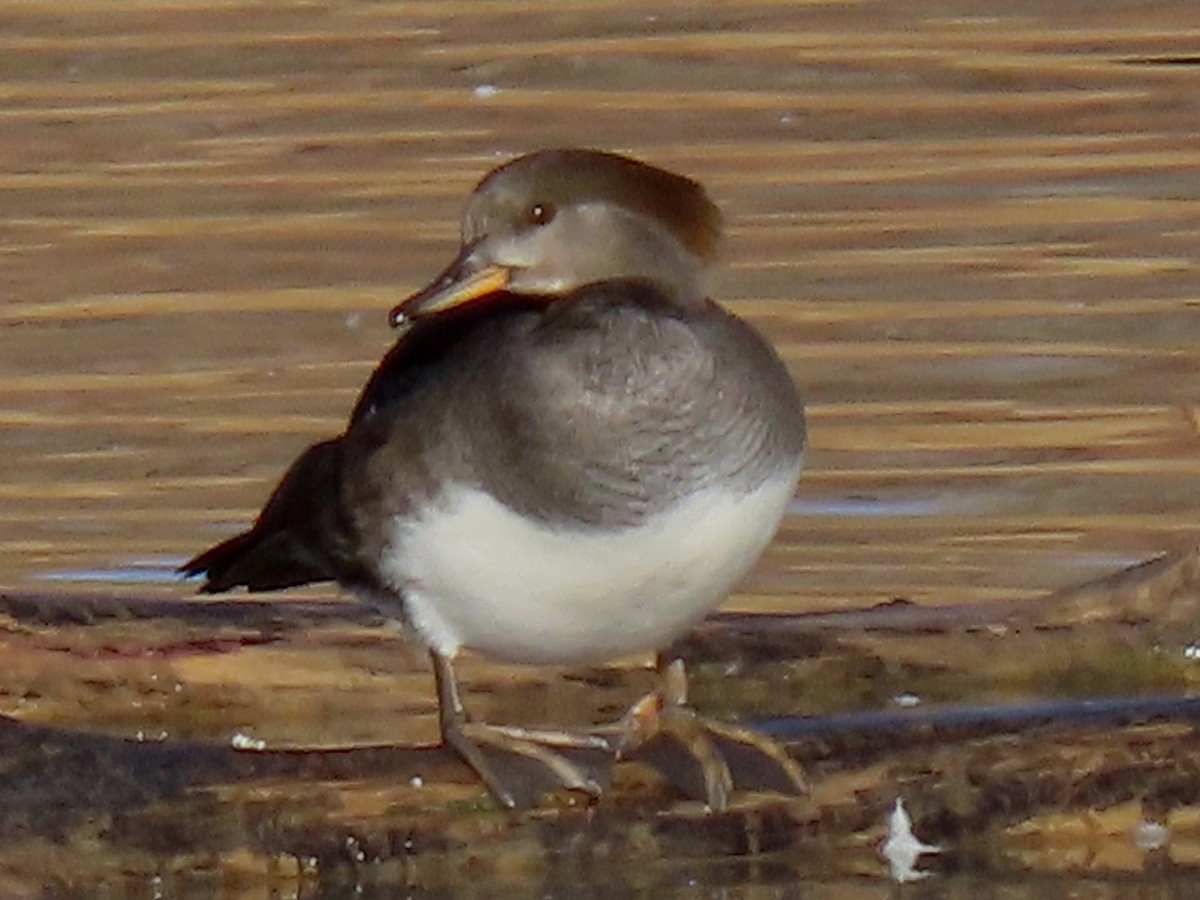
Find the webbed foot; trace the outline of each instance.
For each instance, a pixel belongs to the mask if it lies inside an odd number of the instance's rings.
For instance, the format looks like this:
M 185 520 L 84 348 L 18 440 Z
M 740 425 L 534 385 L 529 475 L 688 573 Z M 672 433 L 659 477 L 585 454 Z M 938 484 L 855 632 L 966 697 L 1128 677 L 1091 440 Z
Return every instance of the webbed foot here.
M 463 706 L 450 660 L 435 653 L 433 659 L 439 697 L 442 738 L 481 778 L 497 802 L 510 809 L 533 807 L 545 793 L 564 788 L 581 791 L 597 798 L 609 785 L 615 754 L 615 743 L 613 737 L 596 734 L 496 725 L 469 721 Z
M 654 767 L 675 787 L 688 797 L 703 801 L 714 811 L 725 809 L 734 790 L 771 792 L 791 796 L 807 794 L 808 786 L 803 770 L 779 744 L 752 730 L 704 718 L 687 705 L 686 671 L 682 660 L 675 659 L 660 668 L 662 683 L 660 691 L 640 699 L 624 717 L 617 749 L 618 758 L 636 758 Z

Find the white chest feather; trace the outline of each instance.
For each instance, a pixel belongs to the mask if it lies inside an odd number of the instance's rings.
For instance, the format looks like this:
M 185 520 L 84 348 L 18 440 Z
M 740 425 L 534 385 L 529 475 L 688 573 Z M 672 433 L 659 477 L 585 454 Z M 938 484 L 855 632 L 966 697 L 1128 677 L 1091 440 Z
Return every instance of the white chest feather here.
M 524 519 L 482 492 L 451 487 L 437 507 L 418 520 L 396 521 L 382 570 L 390 585 L 405 596 L 410 619 L 428 645 L 448 656 L 466 647 L 511 662 L 546 664 L 590 663 L 664 646 L 713 609 L 756 560 L 771 539 L 794 492 L 797 471 L 787 471 L 748 495 L 710 489 L 637 526 L 620 530 L 558 530 Z

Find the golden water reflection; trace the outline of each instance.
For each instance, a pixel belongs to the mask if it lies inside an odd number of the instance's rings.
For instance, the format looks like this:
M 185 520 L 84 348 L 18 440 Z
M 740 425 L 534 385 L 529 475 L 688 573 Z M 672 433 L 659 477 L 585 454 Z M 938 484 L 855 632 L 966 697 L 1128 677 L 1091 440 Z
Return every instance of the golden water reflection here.
M 393 302 L 437 272 L 454 248 L 461 198 L 495 161 L 535 147 L 581 145 L 625 151 L 704 180 L 725 210 L 729 233 L 718 296 L 772 337 L 808 396 L 812 447 L 797 500 L 775 547 L 730 605 L 740 609 L 790 613 L 869 606 L 889 600 L 976 604 L 1036 597 L 1195 543 L 1200 502 L 1200 288 L 1195 55 L 1200 8 L 1183 3 L 1014 2 L 985 11 L 970 2 L 664 2 L 651 11 L 604 0 L 566 5 L 540 2 L 191 4 L 54 2 L 7 5 L 0 40 L 0 261 L 5 289 L 0 314 L 0 585 L 9 593 L 176 600 L 192 594 L 170 574 L 180 560 L 247 523 L 296 452 L 339 429 L 359 387 L 390 342 L 384 319 Z M 84 723 L 89 702 L 68 691 L 46 707 L 45 720 Z M 197 687 L 230 673 L 190 655 L 176 664 Z M 243 671 L 302 672 L 313 647 Z M 253 683 L 236 695 L 253 720 L 270 707 Z M 371 737 L 367 720 L 343 716 L 345 740 Z M 423 716 L 429 713 L 424 676 L 409 692 Z M 1007 884 L 996 895 L 1011 899 L 1045 887 Z

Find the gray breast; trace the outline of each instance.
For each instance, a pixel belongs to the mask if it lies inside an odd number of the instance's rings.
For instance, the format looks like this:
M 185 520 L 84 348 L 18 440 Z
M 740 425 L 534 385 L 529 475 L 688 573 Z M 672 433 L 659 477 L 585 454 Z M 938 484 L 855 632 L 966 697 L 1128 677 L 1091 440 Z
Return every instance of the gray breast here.
M 668 508 L 695 491 L 714 486 L 749 492 L 780 471 L 795 467 L 804 445 L 804 414 L 792 380 L 770 346 L 754 330 L 712 303 L 682 310 L 649 287 L 631 283 L 607 283 L 586 288 L 537 312 L 506 319 L 476 337 L 454 415 L 446 423 L 458 447 L 470 449 L 457 461 L 453 478 L 482 488 L 512 509 L 543 521 L 581 527 L 632 525 Z

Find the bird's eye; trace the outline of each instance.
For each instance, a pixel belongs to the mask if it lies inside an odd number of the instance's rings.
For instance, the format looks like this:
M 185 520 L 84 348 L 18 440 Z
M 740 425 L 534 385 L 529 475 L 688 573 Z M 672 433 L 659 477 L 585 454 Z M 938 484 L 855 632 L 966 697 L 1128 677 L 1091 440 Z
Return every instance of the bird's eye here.
M 555 218 L 556 210 L 552 204 L 546 203 L 533 203 L 527 211 L 526 217 L 529 224 L 537 226 L 543 226 L 551 222 Z

